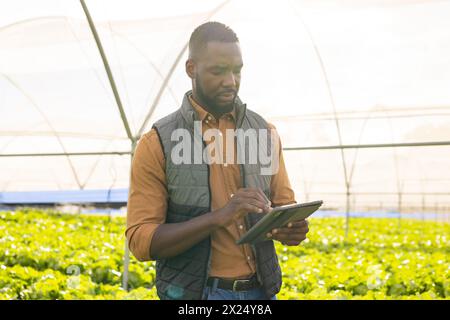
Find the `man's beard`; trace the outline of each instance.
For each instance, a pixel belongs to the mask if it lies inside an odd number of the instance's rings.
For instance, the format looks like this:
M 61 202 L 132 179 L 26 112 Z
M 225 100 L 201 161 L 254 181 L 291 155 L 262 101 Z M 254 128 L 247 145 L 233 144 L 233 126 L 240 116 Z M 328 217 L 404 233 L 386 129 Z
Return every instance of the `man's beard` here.
M 221 116 L 221 115 L 232 111 L 236 98 L 236 96 L 228 105 L 222 106 L 217 105 L 213 99 L 211 99 L 205 95 L 204 91 L 200 83 L 197 78 L 194 79 L 195 83 L 196 93 L 198 97 L 201 101 L 197 101 L 202 104 L 202 107 L 207 108 L 209 112 L 210 112 L 214 115 Z

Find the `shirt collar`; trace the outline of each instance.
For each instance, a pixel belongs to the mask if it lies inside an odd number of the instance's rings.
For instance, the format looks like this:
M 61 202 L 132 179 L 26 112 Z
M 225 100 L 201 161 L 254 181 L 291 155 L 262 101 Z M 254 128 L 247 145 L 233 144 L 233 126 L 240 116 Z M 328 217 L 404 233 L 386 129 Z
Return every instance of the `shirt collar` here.
M 190 102 L 194 109 L 197 113 L 201 121 L 203 121 L 209 118 L 210 119 L 215 119 L 213 115 L 210 113 L 193 99 L 192 94 L 188 96 Z M 234 121 L 236 120 L 236 116 L 235 107 L 233 107 L 233 108 L 230 112 L 226 113 L 221 116 L 222 117 L 229 115 L 231 116 Z

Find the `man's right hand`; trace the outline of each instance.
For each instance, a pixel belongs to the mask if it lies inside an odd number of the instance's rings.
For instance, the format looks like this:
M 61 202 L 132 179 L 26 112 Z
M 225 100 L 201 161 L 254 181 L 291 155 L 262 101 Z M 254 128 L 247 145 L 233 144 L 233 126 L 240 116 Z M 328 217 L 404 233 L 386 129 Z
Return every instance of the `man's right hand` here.
M 271 203 L 267 198 L 261 189 L 253 188 L 241 188 L 235 193 L 224 207 L 220 209 L 213 213 L 217 215 L 219 227 L 220 226 L 224 227 L 237 220 L 241 218 L 246 214 L 250 212 L 261 213 L 267 213 L 272 210 Z
M 185 251 L 210 235 L 217 228 L 226 226 L 242 217 L 249 212 L 263 212 L 267 213 L 272 210 L 270 202 L 261 190 L 252 188 L 245 188 L 237 191 L 223 208 L 204 214 L 183 222 L 175 223 L 164 223 L 158 226 L 154 234 L 150 250 L 150 256 L 153 259 L 164 259 L 174 257 Z

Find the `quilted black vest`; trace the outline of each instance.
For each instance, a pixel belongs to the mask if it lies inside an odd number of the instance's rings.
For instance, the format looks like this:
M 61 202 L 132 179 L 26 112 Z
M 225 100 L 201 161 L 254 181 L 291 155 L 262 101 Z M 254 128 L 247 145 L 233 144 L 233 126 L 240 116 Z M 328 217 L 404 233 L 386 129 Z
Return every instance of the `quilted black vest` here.
M 209 166 L 204 161 L 196 162 L 194 148 L 199 153 L 204 146 L 203 139 L 196 139 L 194 133 L 195 128 L 194 121 L 200 121 L 188 98 L 192 91 L 188 91 L 185 95 L 180 109 L 156 122 L 153 127 L 158 133 L 165 157 L 167 186 L 169 196 L 166 223 L 174 223 L 183 222 L 211 211 L 211 192 L 209 182 Z M 209 274 L 211 250 L 211 240 L 210 236 L 179 255 L 168 259 L 156 260 L 156 284 L 158 297 L 163 300 L 168 299 L 199 300 L 203 298 L 203 291 Z M 281 287 L 281 271 L 273 241 L 268 239 L 251 247 L 255 255 L 258 278 L 269 298 L 278 293 Z M 270 200 L 270 187 L 271 175 L 261 175 L 262 165 L 259 160 L 252 164 L 248 162 L 250 154 L 246 151 L 244 164 L 240 164 L 240 169 L 242 186 L 261 188 L 265 193 Z M 236 128 L 246 129 L 268 129 L 267 122 L 256 113 L 246 109 L 246 105 L 236 98 Z M 180 142 L 172 140 L 172 133 L 178 129 L 185 129 L 191 140 L 192 151 L 191 160 L 186 163 L 174 163 L 172 156 L 173 148 Z M 261 218 L 260 214 L 250 213 L 246 215 L 247 228 L 251 227 Z

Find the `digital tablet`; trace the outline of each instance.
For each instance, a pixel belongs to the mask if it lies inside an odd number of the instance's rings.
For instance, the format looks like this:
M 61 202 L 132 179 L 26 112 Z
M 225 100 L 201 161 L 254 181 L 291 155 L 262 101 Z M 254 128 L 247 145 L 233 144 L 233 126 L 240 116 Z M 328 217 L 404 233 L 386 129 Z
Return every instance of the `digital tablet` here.
M 308 217 L 318 209 L 324 202 L 320 200 L 311 202 L 298 204 L 294 204 L 276 207 L 269 213 L 267 214 L 260 220 L 246 233 L 242 237 L 236 241 L 237 245 L 248 243 L 252 244 L 270 239 L 265 235 L 273 230 L 273 229 L 286 226 L 289 222 L 304 219 Z

